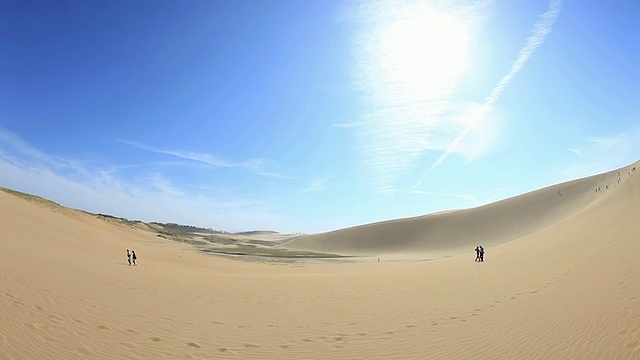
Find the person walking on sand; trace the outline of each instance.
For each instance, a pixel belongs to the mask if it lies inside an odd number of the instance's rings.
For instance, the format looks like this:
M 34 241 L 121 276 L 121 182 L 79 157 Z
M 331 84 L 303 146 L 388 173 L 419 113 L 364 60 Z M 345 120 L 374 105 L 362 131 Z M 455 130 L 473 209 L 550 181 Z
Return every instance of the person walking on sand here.
M 137 256 L 134 250 L 132 250 L 132 255 L 133 265 L 135 266 L 136 264 Z
M 480 260 L 480 246 L 478 245 L 475 249 L 476 255 L 475 262 L 479 262 Z
M 479 246 L 479 260 L 480 262 L 484 262 L 484 249 L 480 244 Z
M 131 266 L 132 264 L 131 254 L 128 248 L 127 250 L 127 257 L 128 265 Z

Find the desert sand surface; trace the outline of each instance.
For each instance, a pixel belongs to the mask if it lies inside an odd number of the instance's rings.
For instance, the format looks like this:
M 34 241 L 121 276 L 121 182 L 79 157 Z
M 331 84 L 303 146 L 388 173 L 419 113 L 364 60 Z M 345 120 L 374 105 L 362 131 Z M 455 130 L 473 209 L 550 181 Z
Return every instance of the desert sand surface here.
M 127 226 L 54 204 L 0 191 L 0 359 L 640 359 L 640 173 L 634 170 L 638 163 L 604 174 L 557 185 L 477 208 L 391 221 L 296 238 L 276 246 L 280 248 L 362 256 L 334 259 L 311 258 L 282 261 L 265 257 L 251 257 L 252 261 L 201 253 L 195 245 L 160 237 L 146 226 Z M 476 264 L 473 248 L 479 243 L 486 247 L 486 262 Z M 134 249 L 139 257 L 137 266 L 127 266 L 126 249 Z

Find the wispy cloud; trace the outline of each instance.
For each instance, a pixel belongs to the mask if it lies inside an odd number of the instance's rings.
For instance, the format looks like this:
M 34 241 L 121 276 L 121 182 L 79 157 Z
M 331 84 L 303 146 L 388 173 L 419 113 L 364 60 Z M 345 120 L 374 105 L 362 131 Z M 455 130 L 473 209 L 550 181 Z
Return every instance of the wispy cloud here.
M 581 156 L 582 155 L 582 151 L 578 149 L 572 148 L 568 148 L 567 150 L 571 152 L 577 156 Z
M 627 148 L 629 144 L 628 136 L 624 134 L 615 134 L 617 135 L 603 136 L 587 136 L 585 139 L 586 142 L 594 144 L 602 148 L 606 149 Z
M 248 170 L 257 175 L 268 177 L 286 179 L 291 177 L 265 170 L 265 165 L 266 161 L 262 159 L 252 159 L 241 162 L 232 161 L 220 158 L 215 155 L 195 152 L 176 150 L 164 149 L 151 146 L 132 141 L 124 140 L 119 140 L 119 142 L 144 150 L 156 153 L 168 155 L 182 159 L 201 163 L 212 167 L 225 168 L 242 168 Z
M 303 189 L 298 191 L 300 193 L 304 193 L 321 191 L 326 189 L 330 181 L 334 178 L 335 178 L 335 175 L 331 175 L 333 176 L 328 176 L 323 178 L 317 179 L 314 180 L 308 183 L 307 187 Z
M 360 122 L 348 122 L 346 123 L 336 123 L 332 125 L 332 127 L 343 128 L 351 128 L 362 125 L 364 123 Z
M 221 195 L 189 192 L 161 173 L 150 173 L 133 177 L 120 173 L 118 167 L 108 167 L 72 159 L 68 159 L 49 155 L 32 146 L 16 135 L 0 128 L 0 185 L 21 191 L 35 194 L 51 199 L 64 205 L 89 211 L 107 213 L 132 219 L 151 221 L 179 222 L 208 227 L 218 227 L 223 230 L 242 230 L 272 227 L 281 220 L 266 203 L 235 196 L 224 191 L 220 191 Z
M 552 0 L 549 5 L 549 9 L 542 15 L 540 19 L 533 27 L 533 33 L 527 40 L 526 44 L 520 51 L 516 60 L 509 71 L 494 88 L 485 100 L 483 105 L 474 116 L 475 120 L 470 122 L 463 130 L 453 141 L 446 150 L 430 168 L 434 169 L 444 161 L 453 153 L 457 151 L 469 134 L 483 122 L 487 114 L 508 85 L 529 59 L 534 52 L 543 42 L 545 38 L 551 31 L 561 9 L 561 0 Z
M 379 193 L 387 195 L 395 195 L 399 193 L 399 189 L 396 186 L 392 185 L 384 185 L 380 186 L 376 189 Z
M 638 160 L 639 147 L 640 141 L 640 127 L 636 127 L 622 133 L 594 136 L 586 136 L 579 149 L 576 149 L 581 155 L 576 162 L 565 168 L 561 175 L 564 179 L 569 178 L 577 178 L 591 175 L 614 169 L 631 163 Z

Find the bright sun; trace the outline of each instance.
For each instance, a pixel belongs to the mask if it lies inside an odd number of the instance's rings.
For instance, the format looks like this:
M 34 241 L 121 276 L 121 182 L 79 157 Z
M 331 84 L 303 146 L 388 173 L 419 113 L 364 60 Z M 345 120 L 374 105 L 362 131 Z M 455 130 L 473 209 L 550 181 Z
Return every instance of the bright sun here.
M 470 30 L 468 25 L 461 19 L 452 14 L 446 13 L 422 13 L 412 14 L 380 27 L 381 63 L 383 69 L 391 79 L 393 83 L 398 83 L 407 88 L 402 90 L 424 97 L 438 97 L 451 89 L 467 67 L 470 38 Z

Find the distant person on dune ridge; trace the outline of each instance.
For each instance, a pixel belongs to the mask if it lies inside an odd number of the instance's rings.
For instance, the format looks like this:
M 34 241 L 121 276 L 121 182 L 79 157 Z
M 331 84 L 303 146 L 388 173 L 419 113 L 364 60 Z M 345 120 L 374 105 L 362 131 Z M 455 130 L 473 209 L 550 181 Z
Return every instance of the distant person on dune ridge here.
M 134 250 L 132 250 L 132 255 L 133 265 L 135 266 L 136 264 L 137 256 Z
M 478 246 L 480 245 L 476 246 L 475 250 L 476 254 L 475 262 L 479 262 L 480 260 L 480 246 Z
M 125 250 L 127 251 L 127 258 L 128 264 L 130 267 L 132 263 L 131 254 L 129 250 L 130 249 Z

